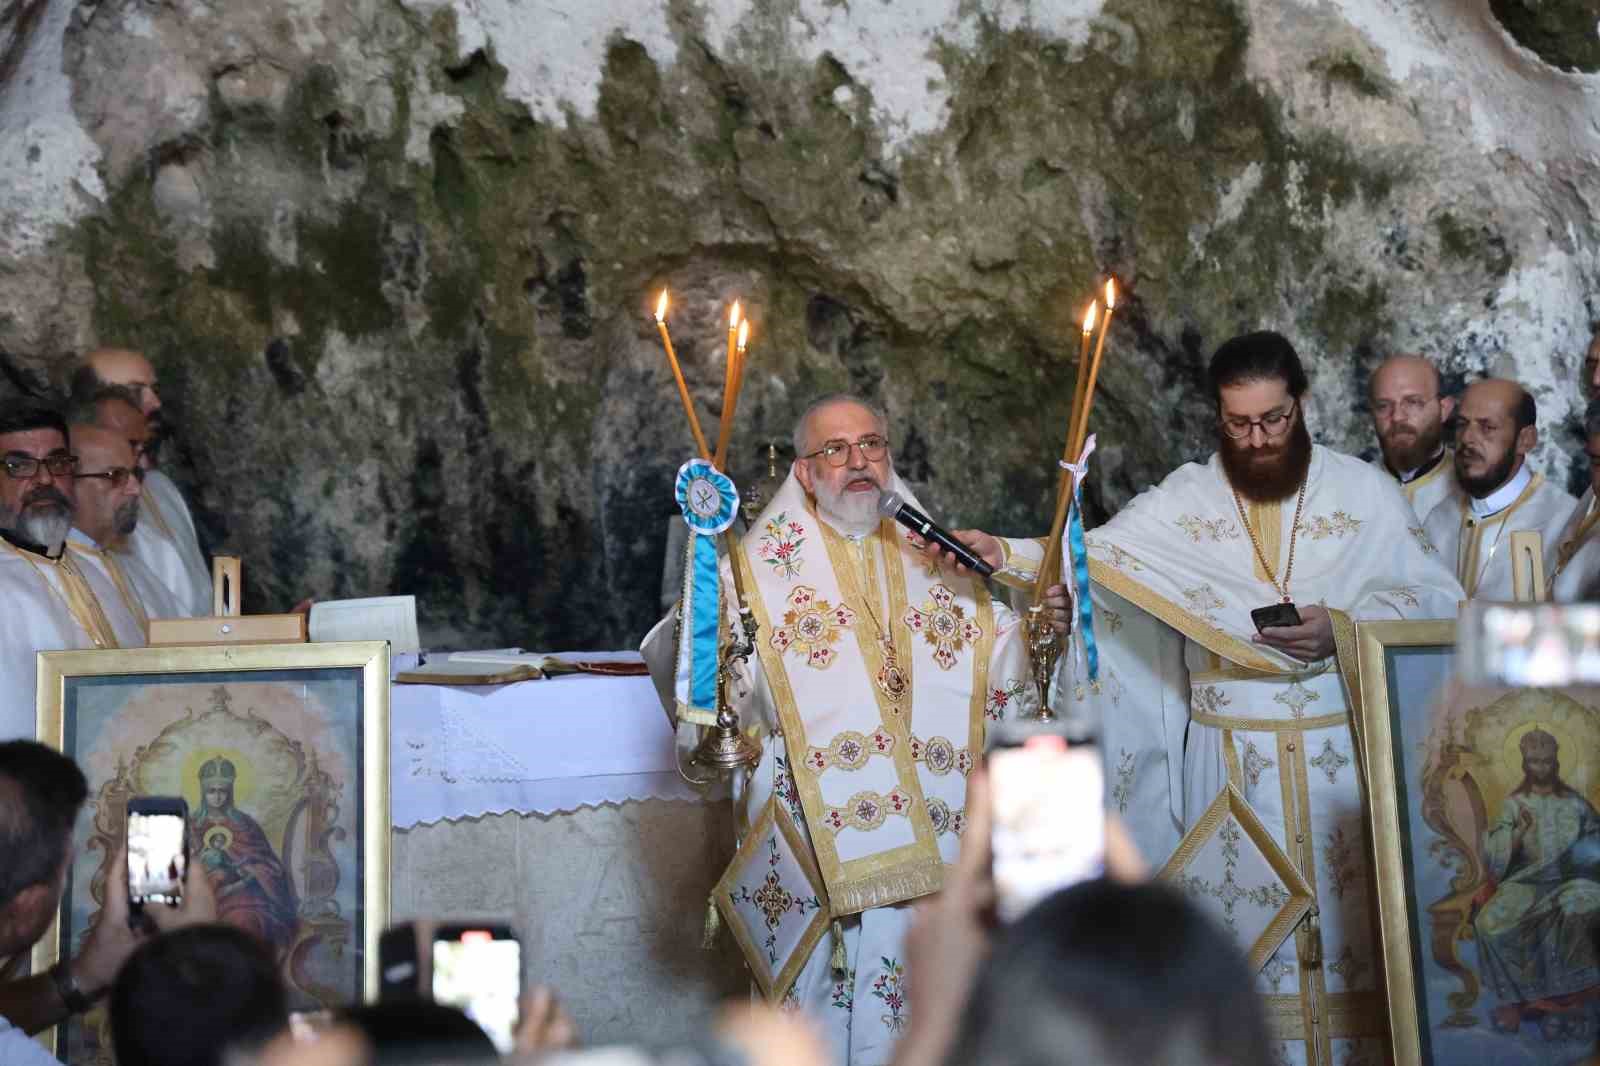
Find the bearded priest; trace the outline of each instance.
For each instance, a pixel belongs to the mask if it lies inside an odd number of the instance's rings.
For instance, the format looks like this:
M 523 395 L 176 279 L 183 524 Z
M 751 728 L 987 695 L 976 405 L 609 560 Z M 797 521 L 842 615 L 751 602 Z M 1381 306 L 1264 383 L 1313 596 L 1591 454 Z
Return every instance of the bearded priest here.
M 1128 823 L 1144 857 L 1166 867 L 1162 875 L 1231 928 L 1255 968 L 1285 1060 L 1315 1066 L 1384 1059 L 1385 1010 L 1376 984 L 1383 967 L 1371 935 L 1376 919 L 1369 896 L 1352 702 L 1358 698 L 1353 621 L 1454 616 L 1462 591 L 1423 534 L 1395 479 L 1365 462 L 1311 443 L 1305 416 L 1306 375 L 1291 342 L 1275 332 L 1256 332 L 1223 343 L 1209 364 L 1219 448 L 1208 462 L 1185 464 L 1087 536 L 1099 671 L 1090 679 L 1087 654 L 1062 654 L 1056 701 L 1077 700 L 1102 721 L 1109 804 Z M 1251 613 L 1265 607 L 1285 616 L 1258 630 Z M 991 563 L 1002 553 L 980 533 L 972 544 Z
M 1372 463 L 1396 479 L 1418 518 L 1425 519 L 1434 507 L 1448 497 L 1459 497 L 1463 494 L 1456 481 L 1452 450 L 1444 445 L 1444 427 L 1454 413 L 1455 399 L 1444 395 L 1441 376 L 1432 363 L 1417 354 L 1400 354 L 1385 360 L 1371 376 L 1369 391 L 1374 426 L 1382 453 Z
M 907 981 L 940 979 L 906 973 L 903 943 L 913 900 L 940 889 L 946 864 L 955 863 L 965 822 L 965 778 L 982 749 L 987 723 L 1019 714 L 1032 699 L 1019 619 L 992 598 L 980 579 L 941 573 L 906 532 L 880 517 L 876 506 L 885 489 L 913 498 L 894 470 L 889 430 L 883 413 L 855 396 L 835 395 L 813 402 L 796 424 L 792 472 L 734 552 L 757 624 L 757 653 L 733 695 L 743 726 L 761 739 L 761 759 L 751 779 L 737 782 L 735 801 L 748 847 L 757 846 L 750 883 L 730 891 L 737 907 L 751 904 L 753 935 L 737 937 L 770 998 L 798 1006 L 824 1025 L 838 1064 L 886 1064 L 905 1025 Z M 646 637 L 642 647 L 684 748 L 694 746 L 702 728 L 678 701 L 672 688 L 675 617 L 670 615 Z M 993 547 L 1037 571 L 1041 545 L 1031 541 Z M 729 559 L 722 559 L 722 587 L 731 638 L 739 637 Z M 793 824 L 796 839 L 765 830 L 776 821 Z M 789 922 L 812 931 L 812 938 L 790 933 Z M 806 886 L 801 872 L 822 883 Z

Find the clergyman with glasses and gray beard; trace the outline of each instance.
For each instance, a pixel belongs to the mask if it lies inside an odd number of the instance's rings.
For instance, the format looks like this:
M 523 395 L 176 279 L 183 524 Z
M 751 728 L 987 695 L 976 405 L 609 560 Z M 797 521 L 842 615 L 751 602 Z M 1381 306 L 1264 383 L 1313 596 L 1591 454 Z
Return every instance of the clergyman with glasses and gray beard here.
M 1309 381 L 1292 343 L 1277 332 L 1256 332 L 1224 342 L 1209 363 L 1217 449 L 1207 462 L 1186 463 L 1086 536 L 1099 672 L 1090 680 L 1087 655 L 1063 654 L 1057 687 L 1102 722 L 1109 797 L 1146 858 L 1158 869 L 1176 853 L 1186 856 L 1171 882 L 1265 956 L 1258 987 L 1275 998 L 1272 1013 L 1291 1057 L 1310 1066 L 1333 1066 L 1336 1048 L 1343 1056 L 1382 1057 L 1386 1024 L 1375 983 L 1380 956 L 1371 932 L 1362 808 L 1349 710 L 1355 621 L 1454 616 L 1462 590 L 1426 541 L 1395 479 L 1354 457 L 1312 443 Z M 1258 855 L 1289 862 L 1310 884 L 1316 905 L 1288 913 L 1294 922 L 1265 937 L 1291 900 L 1291 889 Z M 1266 832 L 1240 833 L 1239 803 L 1251 807 Z M 1231 847 L 1239 858 L 1237 884 L 1234 865 L 1216 860 Z
M 60 413 L 43 407 L 11 406 L 0 408 L 0 601 L 6 608 L 0 612 L 0 741 L 35 737 L 36 651 L 140 646 L 145 642 L 139 626 L 103 570 L 91 569 L 66 548 L 74 517 L 76 456 L 71 453 L 67 425 Z
M 791 473 L 738 544 L 734 555 L 759 628 L 749 667 L 731 688 L 743 725 L 760 740 L 760 763 L 737 799 L 746 826 L 771 825 L 762 816 L 795 822 L 805 857 L 793 866 L 779 858 L 792 838 L 773 829 L 749 834 L 756 853 L 739 871 L 733 897 L 750 935 L 742 939 L 752 968 L 773 975 L 773 992 L 822 1026 L 838 1066 L 886 1063 L 907 1021 L 907 983 L 940 977 L 906 972 L 904 945 L 913 900 L 938 891 L 965 828 L 966 775 L 981 752 L 987 723 L 1018 715 L 1032 699 L 1020 621 L 976 576 L 931 568 L 920 544 L 878 514 L 879 497 L 887 489 L 913 497 L 893 467 L 894 436 L 883 413 L 859 397 L 836 395 L 817 400 L 798 419 Z M 709 719 L 695 704 L 690 683 L 677 689 L 675 611 L 646 637 L 642 648 L 684 748 L 692 748 Z M 804 949 L 776 933 L 786 915 L 804 920 L 821 918 L 825 933 Z M 740 628 L 729 561 L 721 564 L 724 611 L 736 639 Z M 1042 545 L 1018 540 L 1005 547 L 1015 570 L 1028 558 L 1036 575 Z M 814 861 L 824 892 L 789 876 Z M 789 908 L 769 909 L 781 890 Z
M 1575 505 L 1573 497 L 1532 469 L 1527 458 L 1538 443 L 1537 410 L 1533 397 L 1518 382 L 1486 378 L 1467 387 L 1459 405 L 1454 463 L 1456 478 L 1465 496 L 1445 499 L 1424 516 L 1426 533 L 1448 566 L 1452 566 L 1468 598 L 1505 601 L 1514 599 L 1510 541 L 1513 531 L 1534 531 L 1540 533 L 1547 570 L 1555 558 L 1563 528 Z

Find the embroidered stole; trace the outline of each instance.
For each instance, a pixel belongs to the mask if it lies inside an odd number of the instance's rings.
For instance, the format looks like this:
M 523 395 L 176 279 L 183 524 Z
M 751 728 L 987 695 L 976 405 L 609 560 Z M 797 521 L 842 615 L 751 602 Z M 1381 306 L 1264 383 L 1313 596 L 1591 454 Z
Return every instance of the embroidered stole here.
M 982 745 L 989 665 L 996 634 L 993 606 L 981 581 L 928 572 L 925 560 L 889 521 L 858 542 L 849 541 L 819 519 L 792 473 L 741 543 L 734 562 L 743 568 L 758 624 L 758 653 L 773 697 L 808 829 L 835 918 L 938 891 L 944 875 L 938 837 L 962 830 L 966 774 Z
M 1578 552 L 1590 538 L 1600 520 L 1600 505 L 1591 491 L 1585 498 L 1589 501 L 1588 508 L 1581 518 L 1575 516 L 1575 520 L 1570 522 L 1559 546 L 1554 564 L 1547 578 L 1546 584 L 1548 589 L 1553 590 L 1557 579 Z
M 149 632 L 149 616 L 144 604 L 133 588 L 122 567 L 113 552 L 79 543 L 69 543 L 69 549 L 91 556 L 101 561 L 118 592 L 119 596 L 147 639 Z
M 1543 474 L 1534 474 L 1527 485 L 1514 502 L 1496 514 L 1480 521 L 1474 521 L 1470 506 L 1463 502 L 1456 561 L 1457 575 L 1468 599 L 1475 598 L 1477 588 L 1500 546 L 1509 521 L 1515 512 L 1529 500 L 1544 482 Z M 1494 541 L 1485 557 L 1481 552 L 1483 535 L 1489 525 L 1498 525 Z

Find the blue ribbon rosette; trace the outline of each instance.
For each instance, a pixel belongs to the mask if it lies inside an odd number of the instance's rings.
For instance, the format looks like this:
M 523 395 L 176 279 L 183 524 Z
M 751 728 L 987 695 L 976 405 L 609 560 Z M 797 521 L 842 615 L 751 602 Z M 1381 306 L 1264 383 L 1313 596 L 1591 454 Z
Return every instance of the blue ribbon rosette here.
M 732 525 L 738 512 L 739 496 L 733 481 L 704 458 L 694 458 L 680 466 L 675 483 L 675 498 L 691 533 L 681 609 L 682 633 L 675 678 L 678 701 L 690 710 L 714 714 L 717 701 L 718 635 L 721 613 L 718 556 L 715 538 Z

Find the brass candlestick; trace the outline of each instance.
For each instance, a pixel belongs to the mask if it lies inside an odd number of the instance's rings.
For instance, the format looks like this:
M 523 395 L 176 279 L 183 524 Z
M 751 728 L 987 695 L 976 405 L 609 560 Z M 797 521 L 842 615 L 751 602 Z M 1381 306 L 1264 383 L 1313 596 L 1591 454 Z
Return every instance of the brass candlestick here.
M 1039 698 L 1038 710 L 1030 718 L 1040 721 L 1054 721 L 1057 717 L 1049 702 L 1050 681 L 1054 673 L 1062 648 L 1051 620 L 1042 603 L 1030 607 L 1026 625 L 1029 656 L 1033 679 Z
M 743 638 L 728 641 L 719 664 L 717 687 L 718 710 L 715 724 L 696 748 L 691 758 L 693 763 L 705 766 L 718 773 L 727 774 L 744 767 L 753 768 L 759 761 L 761 753 L 759 746 L 739 729 L 739 718 L 733 708 L 730 688 L 733 678 L 732 663 L 746 663 L 754 652 L 757 624 L 751 611 L 741 596 L 740 615 Z

